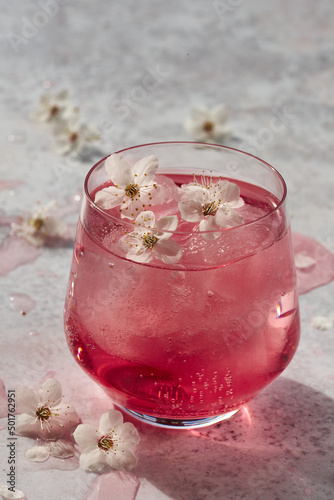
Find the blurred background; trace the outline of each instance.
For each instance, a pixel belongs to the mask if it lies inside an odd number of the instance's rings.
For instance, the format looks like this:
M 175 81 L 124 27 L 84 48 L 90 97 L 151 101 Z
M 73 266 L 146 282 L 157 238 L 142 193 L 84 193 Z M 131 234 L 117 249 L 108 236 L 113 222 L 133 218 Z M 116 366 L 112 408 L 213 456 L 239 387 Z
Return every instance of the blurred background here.
M 210 109 L 223 102 L 229 111 L 228 125 L 232 132 L 230 137 L 218 142 L 256 154 L 276 167 L 287 180 L 290 196 L 290 204 L 295 230 L 320 237 L 318 227 L 319 215 L 315 207 L 321 207 L 321 219 L 331 220 L 331 195 L 333 187 L 331 149 L 334 120 L 333 114 L 334 96 L 333 80 L 334 6 L 330 0 L 273 0 L 269 2 L 240 0 L 178 1 L 130 0 L 92 3 L 87 0 L 29 0 L 24 2 L 14 0 L 3 3 L 1 22 L 2 28 L 1 117 L 2 174 L 13 176 L 15 169 L 29 184 L 29 202 L 35 202 L 37 186 L 43 183 L 48 194 L 54 191 L 58 194 L 80 185 L 89 167 L 100 157 L 126 147 L 149 142 L 175 140 L 195 140 L 183 127 L 194 106 L 201 104 Z M 74 164 L 52 152 L 52 134 L 31 119 L 45 91 L 54 94 L 64 89 L 68 90 L 84 121 L 98 128 L 101 139 L 95 143 L 96 154 Z M 61 169 L 59 163 L 69 167 Z

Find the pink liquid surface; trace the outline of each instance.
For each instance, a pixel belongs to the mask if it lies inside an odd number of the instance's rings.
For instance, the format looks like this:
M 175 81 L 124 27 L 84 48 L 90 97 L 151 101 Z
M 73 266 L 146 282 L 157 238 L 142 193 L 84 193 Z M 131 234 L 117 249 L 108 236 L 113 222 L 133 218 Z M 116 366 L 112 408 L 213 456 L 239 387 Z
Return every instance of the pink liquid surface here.
M 294 355 L 299 339 L 299 315 L 292 261 L 293 256 L 290 233 L 282 210 L 278 210 L 261 225 L 245 225 L 240 233 L 234 229 L 225 231 L 219 239 L 207 243 L 195 230 L 191 236 L 180 234 L 173 236 L 183 248 L 183 256 L 179 266 L 168 268 L 155 259 L 150 266 L 131 262 L 109 250 L 107 245 L 111 236 L 102 229 L 100 218 L 88 207 L 90 224 L 94 229 L 93 239 L 79 222 L 65 310 L 65 327 L 68 343 L 74 357 L 90 376 L 102 385 L 116 403 L 128 409 L 151 416 L 176 419 L 197 419 L 223 414 L 237 409 L 252 398 L 283 371 Z M 238 181 L 245 204 L 239 211 L 247 222 L 267 215 L 278 201 L 263 189 Z M 191 181 L 191 178 L 173 176 L 178 184 Z M 188 227 L 189 223 L 180 222 L 180 227 Z

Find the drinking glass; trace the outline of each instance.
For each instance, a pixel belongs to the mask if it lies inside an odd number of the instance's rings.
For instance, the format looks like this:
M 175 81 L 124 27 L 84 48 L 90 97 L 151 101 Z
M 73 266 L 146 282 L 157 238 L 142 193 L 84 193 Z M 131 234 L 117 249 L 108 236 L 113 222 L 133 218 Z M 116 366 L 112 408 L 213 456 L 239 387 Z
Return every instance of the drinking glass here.
M 108 156 L 90 169 L 85 181 L 83 203 L 78 224 L 65 308 L 65 330 L 69 347 L 78 364 L 110 395 L 114 403 L 138 418 L 159 426 L 178 428 L 201 427 L 230 417 L 280 374 L 292 359 L 299 341 L 300 326 L 293 253 L 289 220 L 286 209 L 286 185 L 281 175 L 269 164 L 249 154 L 223 146 L 195 143 L 175 142 L 142 145 L 126 149 L 109 158 L 120 158 L 122 168 L 141 166 L 141 176 L 146 157 L 159 164 L 151 185 L 164 195 L 155 202 L 151 192 L 141 199 L 141 209 L 122 210 L 122 203 L 128 206 L 139 192 L 136 177 L 122 188 L 107 175 Z M 123 201 L 111 208 L 101 208 L 96 194 L 111 186 L 123 191 Z

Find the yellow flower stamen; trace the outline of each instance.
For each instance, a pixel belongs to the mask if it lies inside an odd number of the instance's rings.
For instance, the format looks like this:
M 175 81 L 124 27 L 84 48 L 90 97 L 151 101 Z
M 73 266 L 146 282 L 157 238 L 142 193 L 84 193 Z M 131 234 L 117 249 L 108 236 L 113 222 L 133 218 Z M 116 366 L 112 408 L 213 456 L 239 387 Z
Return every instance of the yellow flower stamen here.
M 154 245 L 158 240 L 155 236 L 150 233 L 149 233 L 146 235 L 142 236 L 143 241 L 146 248 L 152 249 Z
M 37 408 L 36 411 L 36 416 L 38 420 L 43 422 L 49 420 L 52 414 L 50 409 L 48 406 L 44 405 L 42 406 Z
M 131 183 L 126 186 L 125 191 L 126 195 L 132 199 L 138 194 L 140 190 L 138 186 L 138 184 Z
M 98 447 L 102 449 L 103 451 L 107 452 L 112 449 L 113 449 L 114 444 L 112 439 L 107 435 L 101 437 L 98 442 Z

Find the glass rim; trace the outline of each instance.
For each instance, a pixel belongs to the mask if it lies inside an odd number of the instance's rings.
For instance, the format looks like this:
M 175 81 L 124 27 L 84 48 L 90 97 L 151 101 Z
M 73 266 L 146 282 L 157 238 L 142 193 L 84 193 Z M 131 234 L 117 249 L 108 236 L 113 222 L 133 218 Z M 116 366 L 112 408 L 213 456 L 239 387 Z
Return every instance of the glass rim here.
M 104 162 L 107 158 L 113 154 L 119 154 L 124 152 L 149 146 L 163 146 L 182 145 L 212 147 L 219 149 L 233 151 L 255 159 L 268 168 L 274 173 L 281 183 L 283 188 L 283 193 L 277 205 L 264 215 L 252 221 L 247 222 L 241 225 L 228 228 L 221 228 L 220 230 L 202 231 L 195 231 L 199 234 L 203 234 L 236 230 L 253 225 L 265 220 L 280 209 L 286 200 L 287 194 L 287 186 L 283 177 L 277 169 L 264 160 L 256 156 L 241 150 L 227 146 L 210 143 L 206 143 L 194 141 L 162 141 L 160 142 L 154 142 L 127 147 L 109 154 L 100 160 L 92 166 L 86 175 L 84 183 L 84 194 L 91 207 L 108 220 L 120 222 L 123 224 L 127 224 L 132 228 L 137 227 L 134 220 L 126 218 L 122 219 L 110 214 L 96 204 L 91 197 L 88 188 L 88 183 L 93 173 L 100 164 Z M 180 231 L 177 229 L 173 231 L 165 230 L 163 232 L 174 234 L 189 234 L 190 231 Z M 152 227 L 153 231 L 156 228 Z

